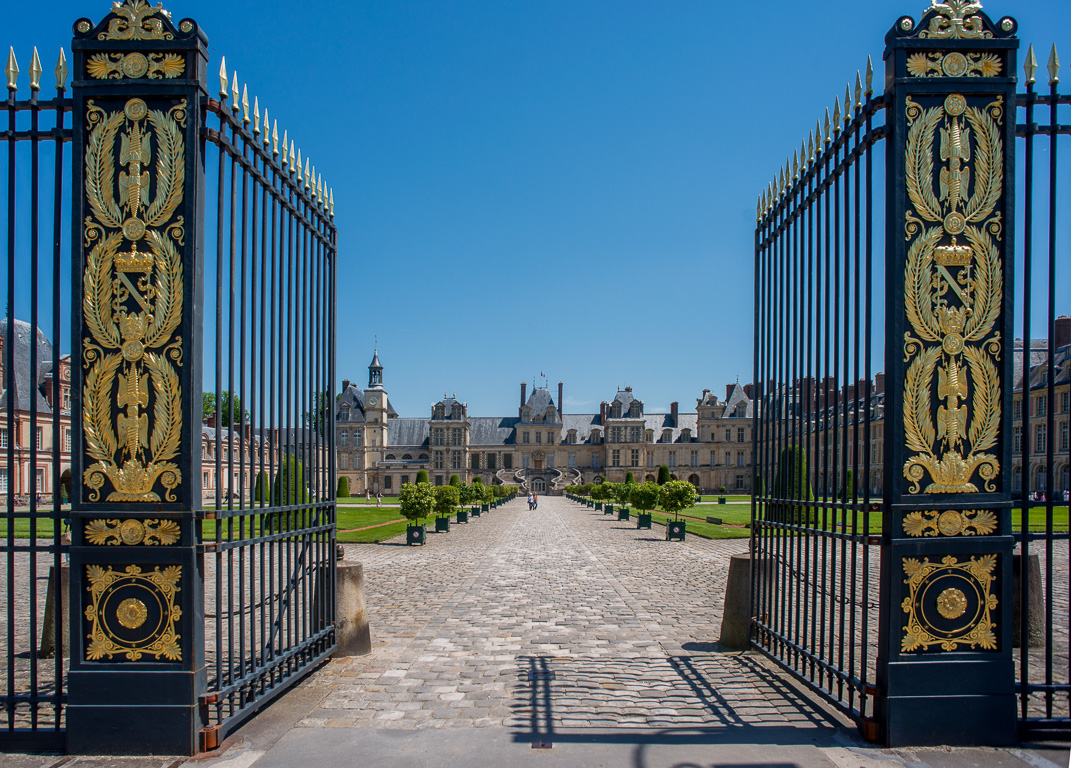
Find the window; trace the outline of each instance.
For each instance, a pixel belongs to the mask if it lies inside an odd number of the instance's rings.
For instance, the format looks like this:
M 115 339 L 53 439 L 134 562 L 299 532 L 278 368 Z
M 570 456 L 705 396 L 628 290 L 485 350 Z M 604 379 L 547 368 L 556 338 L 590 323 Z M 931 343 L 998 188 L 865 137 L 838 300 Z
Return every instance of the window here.
M 630 465 L 638 467 L 640 464 L 639 449 L 631 449 L 631 460 Z
M 488 453 L 486 456 L 486 468 L 490 470 L 495 470 L 496 466 L 496 454 L 492 453 Z
M 8 470 L 5 468 L 0 468 L 0 493 L 6 493 L 8 490 Z
M 692 451 L 690 457 L 692 467 L 698 467 L 698 451 Z
M 727 451 L 725 453 L 725 464 L 726 466 L 730 466 L 732 462 L 731 461 L 731 452 Z
M 348 432 L 345 430 L 340 430 L 338 434 L 338 443 L 339 447 L 348 447 Z
M 612 467 L 621 467 L 620 460 L 620 450 L 612 450 Z
M 618 443 L 623 442 L 623 427 L 612 427 L 610 431 L 610 442 L 614 443 Z
M 744 452 L 740 451 L 737 455 L 737 467 L 741 467 L 745 466 L 745 456 Z
M 444 477 L 440 475 L 436 475 L 434 479 L 434 484 L 437 486 L 442 486 Z
M 359 455 L 354 458 L 354 464 L 353 469 L 362 469 L 363 465 L 363 457 Z
M 462 462 L 462 455 L 460 451 L 451 451 L 451 469 L 461 469 L 463 465 Z
M 736 476 L 736 488 L 740 489 L 744 487 L 744 477 L 741 473 Z
M 553 432 L 548 432 L 547 435 L 547 444 L 554 444 L 555 441 L 554 438 Z
M 70 409 L 70 387 L 61 387 L 61 394 L 62 410 L 69 411 Z
M 1036 399 L 1036 415 L 1040 417 L 1047 415 L 1047 395 L 1039 395 Z
M 209 487 L 209 474 L 206 470 L 203 474 L 202 481 L 203 479 L 202 487 L 206 489 Z
M 669 453 L 669 467 L 676 467 L 676 452 L 674 451 Z
M 1071 409 L 1071 391 L 1062 393 L 1061 400 L 1061 413 L 1068 413 Z
M 725 442 L 731 442 L 731 428 L 726 428 L 725 431 Z
M 653 453 L 647 453 L 647 468 L 653 468 L 654 464 L 654 457 Z
M 35 434 L 35 445 L 37 449 L 41 449 L 43 441 L 43 431 L 42 427 L 36 427 Z
M 392 489 L 392 477 L 388 475 L 384 477 L 384 489 L 388 491 Z
M 737 428 L 737 442 L 741 443 L 745 442 L 745 428 Z
M 710 465 L 712 466 L 716 466 L 716 452 L 714 451 L 710 451 Z
M 507 453 L 503 455 L 503 469 L 513 469 L 513 454 Z
M 576 431 L 570 429 L 566 437 L 566 443 L 571 444 L 576 444 Z
M 529 454 L 522 454 L 522 468 L 527 469 L 529 466 Z
M 458 446 L 462 445 L 462 430 L 456 428 L 451 431 L 451 446 Z
M 1013 491 L 1017 492 L 1021 490 L 1022 482 L 1022 472 L 1020 467 L 1015 467 L 1013 474 Z
M 1040 453 L 1046 450 L 1046 440 L 1045 425 L 1041 424 L 1036 425 L 1035 440 L 1035 450 Z
M 4 429 L 0 429 L 0 448 L 4 448 L 8 447 L 8 432 L 7 428 L 2 428 Z
M 542 432 L 537 431 L 535 434 L 535 440 L 536 444 L 541 444 L 542 442 Z
M 523 436 L 522 442 L 526 444 L 530 443 L 529 435 L 529 431 L 524 431 Z
M 576 464 L 576 453 L 568 453 L 568 467 L 571 469 L 575 468 Z
M 443 463 L 444 457 L 442 451 L 435 451 L 433 455 L 433 469 L 443 469 L 444 467 Z
M 363 442 L 363 430 L 358 430 L 353 433 L 354 441 L 354 446 L 361 446 Z
M 341 455 L 339 458 L 339 469 L 344 470 L 348 468 L 348 457 L 345 455 Z
M 596 453 L 592 455 L 592 466 L 594 469 L 598 469 L 600 465 L 599 457 L 600 456 Z
M 45 477 L 45 473 L 43 468 L 37 468 L 35 475 L 35 485 L 34 490 L 36 493 L 40 493 L 46 490 Z
M 1014 402 L 1013 411 L 1015 420 L 1018 420 L 1022 418 L 1022 400 L 1018 400 Z
M 553 454 L 548 454 L 546 458 L 547 458 L 547 469 L 554 469 L 554 458 Z
M 1021 453 L 1022 449 L 1022 427 L 1017 425 L 1013 429 L 1013 453 Z
M 641 442 L 642 432 L 640 427 L 629 427 L 629 443 L 637 443 Z
M 470 469 L 475 470 L 480 470 L 480 458 L 478 453 L 472 453 L 470 457 Z
M 1069 422 L 1065 421 L 1060 426 L 1060 451 L 1065 452 L 1069 451 Z
M 444 444 L 443 430 L 439 429 L 434 429 L 436 430 L 432 430 L 433 441 L 433 445 L 440 446 Z
M 410 476 L 406 475 L 402 475 L 401 478 L 401 485 L 404 485 L 410 483 Z

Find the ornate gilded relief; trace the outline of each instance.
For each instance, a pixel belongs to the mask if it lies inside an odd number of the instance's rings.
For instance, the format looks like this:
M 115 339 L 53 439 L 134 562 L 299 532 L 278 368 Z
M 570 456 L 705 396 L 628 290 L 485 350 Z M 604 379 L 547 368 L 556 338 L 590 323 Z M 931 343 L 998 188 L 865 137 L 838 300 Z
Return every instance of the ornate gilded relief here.
M 983 21 L 977 14 L 982 8 L 982 3 L 971 0 L 931 0 L 931 5 L 925 13 L 935 13 L 927 28 L 919 32 L 919 38 L 958 39 L 987 39 L 992 37 L 992 33 L 984 29 Z
M 152 53 L 148 54 L 136 53 L 125 54 L 117 53 L 100 53 L 90 57 L 87 63 L 88 74 L 95 79 L 139 79 L 145 77 L 149 79 L 173 79 L 182 75 L 185 69 L 184 57 L 179 54 L 170 54 Z
M 999 244 L 1002 238 L 1001 212 L 996 208 L 1002 196 L 1004 151 L 1000 128 L 1005 115 L 1002 97 L 981 107 L 969 106 L 963 95 L 951 94 L 939 105 L 925 108 L 909 98 L 907 102 L 907 187 L 909 202 L 905 225 L 908 248 L 905 281 L 906 316 L 914 332 L 905 333 L 905 362 L 910 362 L 905 379 L 904 423 L 906 447 L 915 454 L 906 460 L 903 472 L 911 484 L 908 493 L 917 493 L 928 475 L 924 493 L 976 493 L 975 474 L 991 492 L 1000 469 L 998 458 L 987 451 L 996 445 L 1000 423 L 1000 382 L 996 364 L 1001 354 L 1000 332 L 995 330 L 1003 299 L 1003 273 Z M 939 132 L 940 142 L 935 152 L 935 139 Z
M 183 612 L 176 600 L 182 570 L 181 566 L 156 567 L 152 572 L 143 572 L 138 565 L 128 565 L 122 573 L 109 566 L 87 565 L 87 577 L 91 601 L 84 614 L 90 625 L 89 642 L 86 651 L 86 661 L 97 661 L 123 655 L 128 661 L 140 661 L 144 655 L 158 660 L 181 661 L 180 637 L 175 630 Z
M 908 73 L 915 77 L 995 77 L 1001 73 L 1003 65 L 1000 57 L 994 54 L 953 52 L 949 53 L 933 52 L 927 53 L 921 52 L 910 55 L 906 61 Z
M 997 529 L 997 518 L 995 513 L 989 510 L 947 510 L 942 512 L 934 511 L 917 511 L 909 513 L 904 519 L 903 526 L 905 534 L 914 537 L 931 536 L 988 535 Z
M 990 554 L 960 562 L 955 556 L 945 556 L 938 565 L 927 559 L 903 558 L 903 565 L 909 592 L 900 605 L 907 618 L 901 645 L 902 652 L 928 649 L 938 644 L 943 651 L 956 651 L 961 645 L 988 650 L 997 650 L 997 643 L 992 615 L 999 602 L 993 590 L 998 555 Z
M 151 519 L 145 520 L 129 519 L 124 521 L 96 519 L 87 522 L 85 530 L 86 538 L 90 544 L 101 546 L 106 545 L 126 545 L 130 546 L 145 545 L 156 545 L 169 546 L 178 542 L 180 535 L 180 527 L 176 521 Z
M 121 3 L 113 2 L 112 13 L 119 18 L 112 19 L 109 23 L 107 31 L 103 32 L 97 37 L 101 40 L 171 40 L 174 36 L 164 28 L 163 18 L 170 19 L 170 13 L 163 9 L 162 3 L 153 6 L 142 0 L 125 0 Z
M 174 491 L 181 483 L 181 470 L 171 460 L 178 455 L 181 431 L 181 392 L 176 367 L 182 364 L 182 338 L 176 334 L 183 313 L 183 268 L 180 249 L 184 242 L 184 217 L 176 215 L 184 196 L 186 100 L 166 112 L 149 109 L 144 101 L 134 97 L 120 110 L 108 112 L 89 101 L 86 127 L 90 128 L 85 158 L 86 196 L 92 214 L 84 220 L 85 247 L 89 249 L 83 281 L 83 320 L 91 338 L 83 338 L 83 366 L 88 369 L 83 385 L 83 428 L 87 455 L 95 461 L 82 474 L 90 502 L 97 502 L 107 485 L 109 502 L 152 502 L 161 500 L 155 488 L 159 481 L 167 501 L 176 501 Z M 124 169 L 116 174 L 116 162 Z

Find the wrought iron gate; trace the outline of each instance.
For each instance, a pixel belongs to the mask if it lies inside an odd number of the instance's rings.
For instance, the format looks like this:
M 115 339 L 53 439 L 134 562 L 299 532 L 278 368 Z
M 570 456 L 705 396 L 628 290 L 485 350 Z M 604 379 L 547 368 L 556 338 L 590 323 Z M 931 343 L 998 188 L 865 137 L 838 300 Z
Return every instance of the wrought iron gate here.
M 267 114 L 220 62 L 219 99 L 209 98 L 207 40 L 197 24 L 139 0 L 125 0 L 99 23 L 81 18 L 75 24 L 70 98 L 65 54 L 56 67 L 57 98 L 41 100 L 42 70 L 36 50 L 29 68 L 30 99 L 19 101 L 16 53 L 9 55 L 6 147 L 7 316 L 2 338 L 4 424 L 0 426 L 0 488 L 6 507 L 2 568 L 0 749 L 68 748 L 71 752 L 189 754 L 215 745 L 244 719 L 334 651 L 335 508 L 333 432 L 336 238 L 332 195 L 315 169 Z M 51 260 L 39 243 L 51 233 Z M 42 190 L 53 204 L 40 210 Z
M 1017 24 L 1007 16 L 994 23 L 975 3 L 934 1 L 920 21 L 901 16 L 886 38 L 884 95 L 871 95 L 871 64 L 833 107 L 760 197 L 756 235 L 755 379 L 762 396 L 755 416 L 756 494 L 753 506 L 753 644 L 853 716 L 866 737 L 892 743 L 1008 743 L 1023 733 L 1069 728 L 1069 542 L 1065 506 L 1053 497 L 1067 488 L 1071 324 L 1058 300 L 1069 295 L 1066 246 L 1059 238 L 1057 147 L 1071 128 L 1058 119 L 1071 98 L 1058 94 L 1059 64 L 1053 48 L 1049 95 L 1036 94 L 1034 49 L 1025 58 L 1026 93 L 1016 93 Z M 1040 180 L 1034 169 L 1035 137 L 1047 137 L 1048 173 Z M 884 162 L 874 162 L 877 142 L 885 142 Z M 1035 257 L 1037 239 L 1046 242 L 1044 262 Z M 1041 288 L 1048 292 L 1041 308 L 1032 296 Z M 1035 215 L 1040 196 L 1047 220 Z M 1045 334 L 1032 331 L 1044 318 Z

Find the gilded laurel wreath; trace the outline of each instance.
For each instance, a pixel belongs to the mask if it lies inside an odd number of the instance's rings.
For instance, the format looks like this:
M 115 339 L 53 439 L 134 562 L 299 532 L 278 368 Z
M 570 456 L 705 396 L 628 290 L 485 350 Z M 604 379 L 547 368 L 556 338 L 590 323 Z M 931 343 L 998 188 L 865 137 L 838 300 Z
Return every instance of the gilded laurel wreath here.
M 130 99 L 122 110 L 109 113 L 90 103 L 87 119 L 90 127 L 85 160 L 87 204 L 92 214 L 85 221 L 86 266 L 83 278 L 83 319 L 91 338 L 84 339 L 84 431 L 86 454 L 95 461 L 83 473 L 89 501 L 98 501 L 106 483 L 112 486 L 107 501 L 130 502 L 160 501 L 155 485 L 163 485 L 167 501 L 175 501 L 174 490 L 181 483 L 181 471 L 172 461 L 178 454 L 181 436 L 181 390 L 176 365 L 181 365 L 181 338 L 174 336 L 182 320 L 183 265 L 175 240 L 183 242 L 183 219 L 175 216 L 183 197 L 185 152 L 182 125 L 186 119 L 184 102 L 166 113 L 149 109 L 141 99 Z M 116 173 L 116 159 L 126 170 Z M 150 173 L 155 144 L 155 165 Z
M 911 207 L 906 216 L 905 231 L 909 242 L 905 275 L 905 312 L 913 333 L 905 333 L 905 362 L 910 362 L 905 379 L 904 421 L 906 447 L 915 454 L 905 461 L 904 474 L 911 484 L 910 493 L 919 493 L 928 474 L 926 493 L 977 492 L 976 475 L 991 492 L 1000 467 L 996 456 L 986 452 L 997 443 L 1000 420 L 1000 381 L 995 361 L 1000 355 L 1000 332 L 995 330 L 1003 298 L 1003 271 L 997 242 L 1002 236 L 1000 211 L 995 211 L 1003 185 L 1003 148 L 999 121 L 1004 117 L 1001 99 L 981 108 L 967 106 L 965 97 L 953 93 L 942 105 L 925 109 L 909 99 L 906 184 Z

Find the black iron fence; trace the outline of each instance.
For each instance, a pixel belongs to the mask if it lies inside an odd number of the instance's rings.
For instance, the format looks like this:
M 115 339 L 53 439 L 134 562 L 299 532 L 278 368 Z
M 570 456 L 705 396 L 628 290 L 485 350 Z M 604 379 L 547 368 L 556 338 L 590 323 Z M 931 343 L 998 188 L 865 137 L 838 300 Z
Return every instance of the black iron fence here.
M 63 197 L 71 181 L 64 147 L 71 139 L 66 57 L 61 50 L 54 77 L 44 78 L 38 51 L 22 59 L 22 77 L 14 49 L 7 56 L 7 126 L 2 135 L 6 150 L 0 158 L 0 172 L 6 180 L 5 215 L 0 221 L 6 243 L 6 270 L 3 276 L 4 317 L 0 334 L 3 380 L 0 385 L 0 492 L 4 509 L 0 594 L 6 595 L 0 615 L 0 707 L 0 739 L 27 748 L 52 747 L 62 743 L 66 664 L 66 597 L 59 580 L 69 537 L 65 539 L 70 489 L 70 358 L 63 350 L 69 348 L 70 298 L 63 285 L 70 269 L 69 224 L 61 213 L 71 202 Z M 28 83 L 28 98 L 19 99 L 19 89 Z M 41 95 L 54 89 L 54 98 Z
M 872 66 L 868 60 L 866 72 L 822 120 L 760 198 L 756 236 L 755 306 L 756 310 L 755 375 L 760 395 L 754 418 L 756 480 L 753 507 L 753 643 L 860 720 L 873 716 L 874 634 L 877 628 L 877 554 L 871 526 L 881 518 L 872 512 L 870 491 L 876 464 L 873 424 L 881 418 L 883 395 L 873 387 L 872 362 L 883 354 L 874 334 L 874 274 L 883 267 L 874 254 L 874 149 L 884 137 L 883 98 L 872 93 Z

